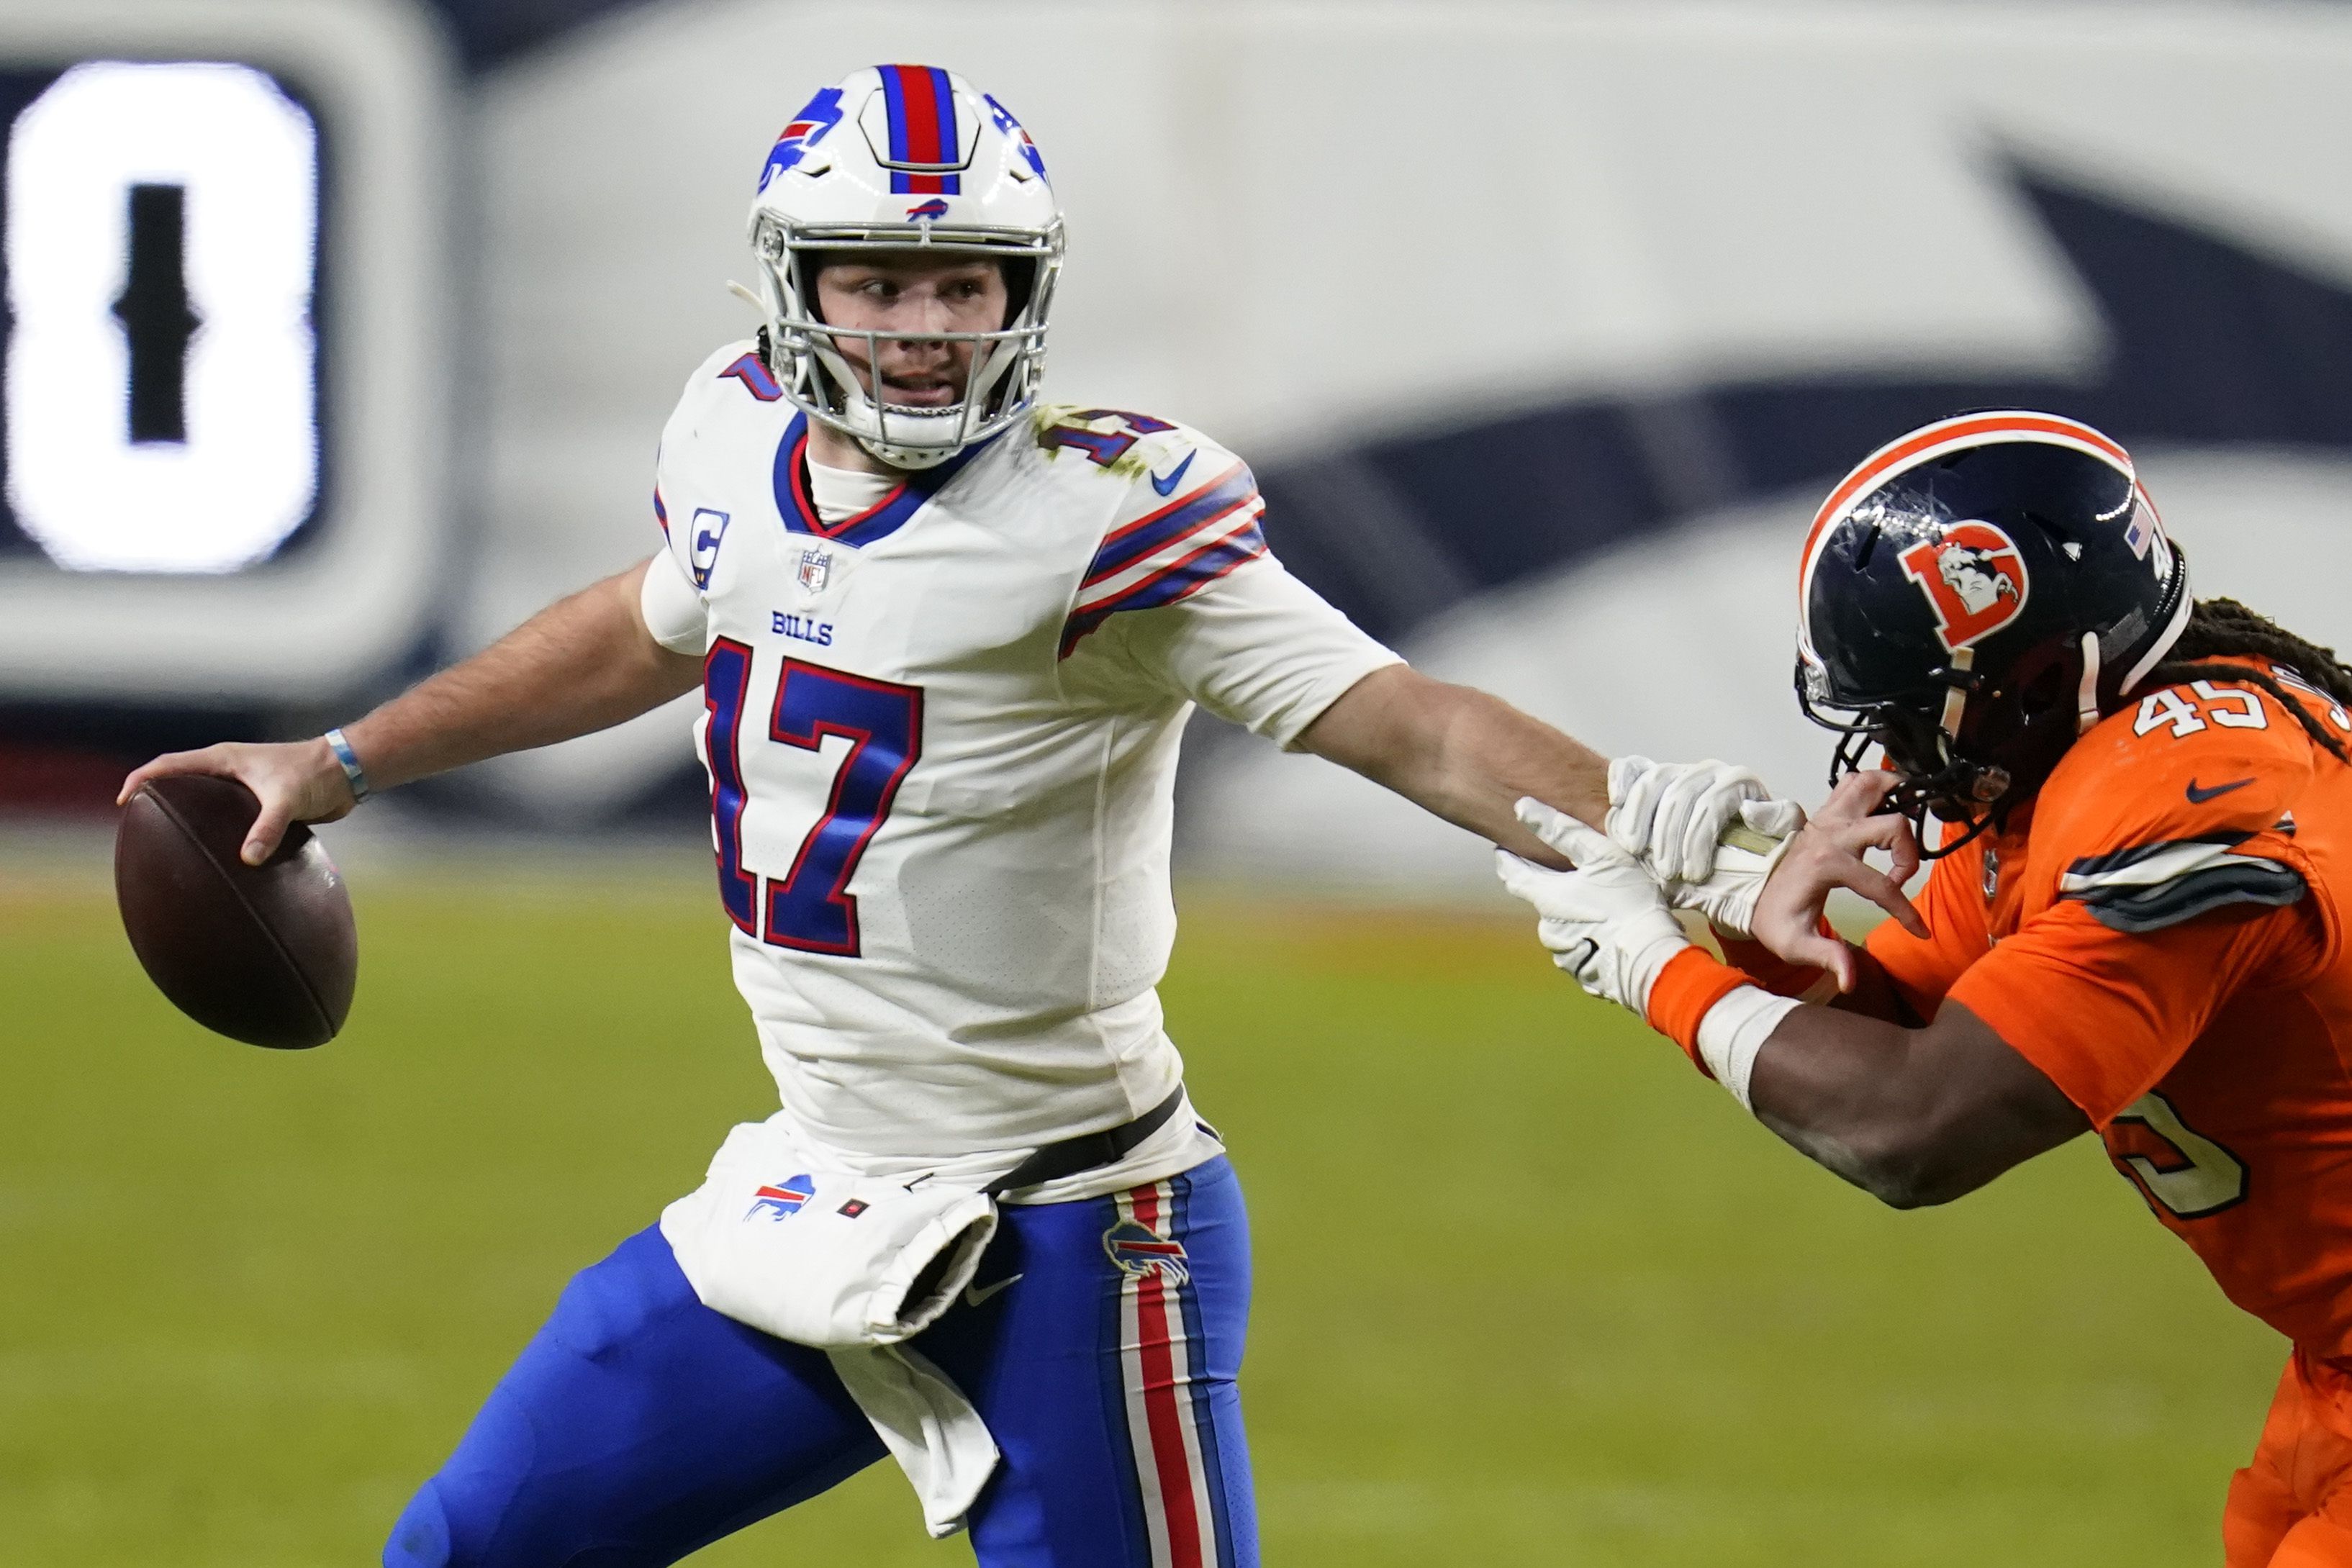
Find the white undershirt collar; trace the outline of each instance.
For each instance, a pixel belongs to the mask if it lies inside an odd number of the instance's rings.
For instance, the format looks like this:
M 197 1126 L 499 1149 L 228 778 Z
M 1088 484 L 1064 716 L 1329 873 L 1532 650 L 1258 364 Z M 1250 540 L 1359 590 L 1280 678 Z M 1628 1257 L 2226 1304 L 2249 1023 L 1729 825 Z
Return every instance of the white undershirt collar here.
M 810 498 L 822 522 L 831 528 L 879 504 L 901 481 L 894 476 L 824 465 L 812 460 L 807 463 Z

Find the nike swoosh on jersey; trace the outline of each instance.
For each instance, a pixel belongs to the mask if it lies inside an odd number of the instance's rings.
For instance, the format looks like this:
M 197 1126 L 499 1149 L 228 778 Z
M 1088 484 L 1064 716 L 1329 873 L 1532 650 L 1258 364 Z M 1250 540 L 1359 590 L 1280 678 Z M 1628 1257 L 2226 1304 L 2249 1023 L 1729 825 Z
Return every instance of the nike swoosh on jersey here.
M 1025 1276 L 1022 1274 L 1015 1274 L 983 1287 L 975 1283 L 968 1285 L 964 1293 L 965 1304 L 977 1308 Z
M 1196 453 L 1188 452 L 1183 460 L 1163 479 L 1157 476 L 1151 476 L 1151 484 L 1156 493 L 1164 497 L 1171 494 L 1192 463 Z
M 2192 803 L 2201 804 L 2222 795 L 2242 788 L 2253 782 L 2253 779 L 2250 777 L 2202 789 L 2192 778 L 2186 786 L 2187 799 Z

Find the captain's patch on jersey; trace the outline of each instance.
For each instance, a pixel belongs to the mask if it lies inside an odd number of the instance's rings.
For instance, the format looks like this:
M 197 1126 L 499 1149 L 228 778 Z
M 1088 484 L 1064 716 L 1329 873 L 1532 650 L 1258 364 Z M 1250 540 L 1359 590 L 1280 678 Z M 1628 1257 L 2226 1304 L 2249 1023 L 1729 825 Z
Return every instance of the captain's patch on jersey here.
M 694 512 L 690 539 L 691 572 L 697 590 L 707 590 L 730 520 L 730 513 L 708 508 L 698 508 Z

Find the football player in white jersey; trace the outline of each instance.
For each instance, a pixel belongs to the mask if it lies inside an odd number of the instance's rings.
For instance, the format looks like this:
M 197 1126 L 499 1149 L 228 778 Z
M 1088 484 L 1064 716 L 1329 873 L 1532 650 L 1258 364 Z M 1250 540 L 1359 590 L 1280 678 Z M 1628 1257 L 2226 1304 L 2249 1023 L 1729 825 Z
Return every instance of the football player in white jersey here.
M 665 540 L 650 559 L 554 605 L 490 648 L 318 741 L 175 754 L 131 776 L 204 770 L 244 779 L 263 803 L 247 856 L 263 858 L 290 821 L 334 821 L 371 789 L 615 724 L 701 685 L 717 867 L 735 968 L 784 1109 L 730 1140 L 703 1190 L 581 1275 L 393 1533 L 387 1564 L 663 1564 L 897 1453 L 939 1534 L 967 1525 L 982 1564 L 1237 1568 L 1257 1558 L 1236 1390 L 1250 1281 L 1245 1218 L 1218 1134 L 1192 1110 L 1154 990 L 1171 946 L 1171 787 L 1181 728 L 1197 703 L 1276 742 L 1340 761 L 1530 860 L 1565 865 L 1513 816 L 1527 795 L 1603 824 L 1690 901 L 1806 958 L 1820 937 L 1757 901 L 1776 858 L 1796 853 L 1885 901 L 1900 895 L 1733 769 L 1603 759 L 1496 699 L 1419 675 L 1293 578 L 1267 552 L 1247 465 L 1200 433 L 1139 413 L 1036 402 L 1063 226 L 1040 152 L 1002 104 L 943 69 L 889 64 L 827 87 L 786 127 L 762 169 L 751 222 L 766 325 L 696 369 L 662 437 L 654 504 Z M 835 1275 L 885 1307 L 843 1337 L 777 1332 Z M 1778 840 L 1717 850 L 1743 824 Z

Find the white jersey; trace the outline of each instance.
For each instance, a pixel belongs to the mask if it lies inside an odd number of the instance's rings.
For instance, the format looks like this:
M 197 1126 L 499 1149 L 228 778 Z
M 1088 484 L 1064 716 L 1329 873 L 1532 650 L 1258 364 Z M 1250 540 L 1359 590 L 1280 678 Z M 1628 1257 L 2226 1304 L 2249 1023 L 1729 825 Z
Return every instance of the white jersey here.
M 1266 553 L 1255 479 L 1234 455 L 1187 428 L 1118 411 L 1050 408 L 940 468 L 910 475 L 867 510 L 827 523 L 810 497 L 805 424 L 748 344 L 735 344 L 698 369 L 664 433 L 655 497 L 668 548 L 648 569 L 644 603 L 657 639 L 706 658 L 706 708 L 696 743 L 710 774 L 719 883 L 733 931 L 733 968 L 788 1112 L 818 1144 L 866 1160 L 1007 1164 L 1041 1144 L 1124 1124 L 1171 1094 L 1182 1074 L 1155 994 L 1175 933 L 1169 870 L 1178 737 L 1195 701 L 1286 746 L 1362 675 L 1396 661 Z M 1115 1174 L 1124 1183 L 1171 1174 L 1216 1149 L 1188 1114 L 1171 1127 Z

